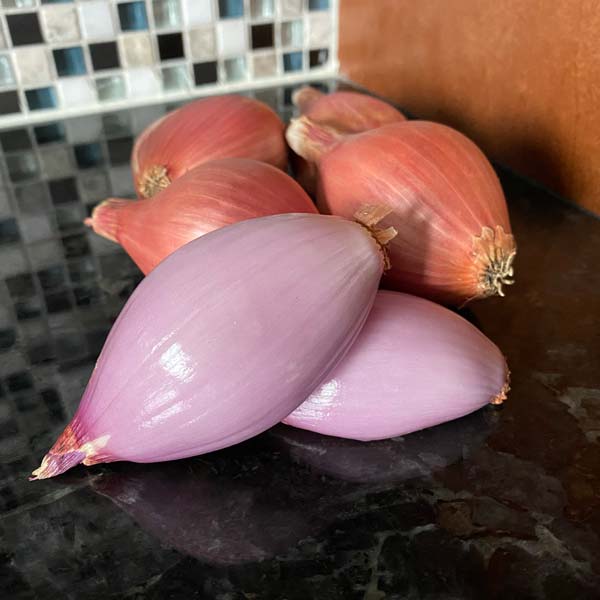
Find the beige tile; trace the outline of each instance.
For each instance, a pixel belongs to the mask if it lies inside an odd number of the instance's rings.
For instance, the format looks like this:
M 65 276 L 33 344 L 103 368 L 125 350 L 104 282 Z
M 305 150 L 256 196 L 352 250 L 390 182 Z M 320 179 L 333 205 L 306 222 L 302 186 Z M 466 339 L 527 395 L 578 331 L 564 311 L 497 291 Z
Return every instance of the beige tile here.
M 252 59 L 253 76 L 256 78 L 271 77 L 277 75 L 277 58 L 274 52 L 270 52 L 266 54 L 258 54 L 253 56 Z
M 332 28 L 331 15 L 327 12 L 310 14 L 309 25 L 309 43 L 310 47 L 324 47 L 328 45 L 331 38 Z
M 81 40 L 81 34 L 77 12 L 75 5 L 50 5 L 42 7 L 42 22 L 46 41 L 51 42 L 71 42 Z
M 125 66 L 132 67 L 150 66 L 154 64 L 154 58 L 151 38 L 149 34 L 145 33 L 136 33 L 122 36 L 120 40 L 121 46 L 121 55 Z
M 214 26 L 210 25 L 196 28 L 189 31 L 188 34 L 190 53 L 192 60 L 201 60 L 213 58 L 216 56 L 216 42 Z
M 14 51 L 14 56 L 16 68 L 21 84 L 25 86 L 35 85 L 48 82 L 53 79 L 52 74 L 53 73 L 50 62 L 48 51 L 42 46 L 21 47 Z
M 303 12 L 304 0 L 279 0 L 280 9 L 280 13 L 282 17 L 287 18 L 301 16 Z

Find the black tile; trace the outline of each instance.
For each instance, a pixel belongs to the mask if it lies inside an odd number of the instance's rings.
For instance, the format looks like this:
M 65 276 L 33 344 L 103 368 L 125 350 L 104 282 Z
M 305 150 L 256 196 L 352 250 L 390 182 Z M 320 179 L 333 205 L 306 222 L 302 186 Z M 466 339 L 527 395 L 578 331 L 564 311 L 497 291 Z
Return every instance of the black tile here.
M 55 214 L 59 231 L 64 234 L 65 232 L 84 229 L 83 220 L 82 207 L 78 202 L 65 205 L 57 206 Z
M 36 290 L 32 276 L 28 273 L 24 273 L 6 278 L 5 282 L 12 299 L 19 299 L 32 297 L 36 295 Z
M 53 265 L 37 272 L 37 276 L 40 282 L 42 289 L 46 291 L 56 289 L 63 286 L 65 283 L 65 268 L 61 265 Z
M 111 165 L 127 164 L 130 162 L 133 145 L 133 138 L 127 137 L 123 138 L 113 139 L 107 141 L 108 152 Z
M 20 129 L 16 129 L 0 132 L 0 142 L 4 151 L 8 152 L 32 148 L 32 145 L 28 130 L 22 128 Z
M 82 144 L 74 146 L 74 153 L 78 167 L 82 169 L 94 167 L 102 165 L 104 163 L 104 159 L 101 143 L 89 143 L 87 144 Z
M 198 63 L 194 64 L 194 74 L 195 82 L 196 86 L 213 83 L 216 83 L 218 79 L 217 74 L 217 62 L 210 62 Z
M 31 364 L 38 364 L 55 360 L 55 353 L 51 342 L 48 340 L 35 339 L 29 344 L 26 349 L 27 356 Z
M 119 137 L 128 135 L 132 135 L 132 131 L 130 113 L 127 111 L 123 111 L 102 115 L 102 122 L 104 133 L 107 138 L 114 137 Z
M 9 349 L 15 344 L 16 340 L 16 331 L 11 328 L 4 328 L 0 330 L 0 351 Z
M 102 298 L 101 290 L 95 285 L 87 285 L 73 288 L 76 304 L 79 306 L 91 306 L 100 303 Z
M 51 388 L 40 391 L 40 397 L 46 406 L 53 421 L 58 422 L 64 422 L 66 418 L 59 393 L 54 389 Z
M 181 33 L 173 33 L 169 34 L 158 35 L 158 39 L 159 55 L 161 60 L 166 60 L 180 58 L 184 56 L 182 37 Z
M 253 25 L 251 28 L 251 38 L 252 48 L 255 49 L 273 47 L 274 43 L 274 28 L 272 23 L 265 24 Z
M 13 218 L 7 218 L 9 219 L 0 220 L 0 245 L 7 243 L 13 243 L 19 241 L 20 237 L 17 221 Z
M 68 264 L 68 270 L 71 281 L 75 284 L 80 284 L 96 278 L 96 272 L 92 257 L 84 257 L 79 259 L 70 261 Z
M 78 258 L 90 254 L 90 249 L 85 232 L 80 234 L 76 234 L 63 237 L 62 242 L 65 256 L 67 259 L 74 258 Z
M 21 111 L 19 101 L 18 95 L 16 91 L 9 91 L 0 93 L 0 114 L 6 114 L 17 113 Z
M 328 60 L 329 54 L 328 49 L 318 49 L 309 51 L 309 64 L 310 68 L 314 68 L 326 64 Z
M 76 180 L 72 177 L 66 178 L 47 181 L 51 199 L 55 205 L 79 201 L 79 196 L 76 184 Z
M 89 47 L 93 69 L 96 71 L 107 69 L 119 68 L 120 66 L 119 53 L 115 42 L 106 42 L 102 43 L 90 44 Z
M 70 295 L 68 291 L 65 290 L 44 295 L 48 313 L 52 314 L 53 313 L 68 311 L 72 309 L 72 303 Z
M 43 144 L 61 141 L 64 141 L 66 137 L 63 123 L 51 123 L 35 127 L 34 128 L 34 133 L 38 144 Z
M 31 44 L 43 43 L 43 39 L 39 23 L 38 15 L 35 11 L 31 13 L 27 13 L 7 15 L 6 17 L 12 41 L 15 46 Z
M 14 302 L 14 306 L 18 320 L 23 320 L 40 317 L 42 308 L 41 305 L 41 300 L 37 295 L 28 299 L 25 299 Z
M 29 389 L 33 389 L 34 385 L 33 380 L 30 374 L 24 371 L 25 372 L 18 372 L 6 377 L 6 384 L 10 392 L 17 392 Z

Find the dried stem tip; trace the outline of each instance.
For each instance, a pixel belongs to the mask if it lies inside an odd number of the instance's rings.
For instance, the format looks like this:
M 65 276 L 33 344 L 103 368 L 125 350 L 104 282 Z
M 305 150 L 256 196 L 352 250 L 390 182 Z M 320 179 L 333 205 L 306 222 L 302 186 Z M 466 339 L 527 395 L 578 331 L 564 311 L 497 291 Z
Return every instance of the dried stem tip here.
M 153 196 L 170 185 L 171 181 L 166 167 L 162 165 L 154 165 L 145 170 L 140 179 L 139 188 L 141 193 L 144 198 L 149 198 Z
M 393 211 L 388 207 L 379 205 L 375 206 L 371 205 L 365 205 L 353 214 L 356 222 L 366 228 L 377 243 L 382 254 L 384 265 L 384 271 L 390 269 L 391 265 L 386 246 L 397 234 L 397 230 L 393 227 L 381 228 L 375 227 L 379 222 Z
M 479 276 L 479 286 L 482 297 L 497 295 L 504 296 L 502 285 L 511 285 L 515 282 L 512 278 L 514 273 L 513 264 L 516 253 L 516 245 L 512 234 L 507 234 L 501 226 L 496 226 L 495 228 L 483 227 L 481 235 L 473 239 L 473 257 Z

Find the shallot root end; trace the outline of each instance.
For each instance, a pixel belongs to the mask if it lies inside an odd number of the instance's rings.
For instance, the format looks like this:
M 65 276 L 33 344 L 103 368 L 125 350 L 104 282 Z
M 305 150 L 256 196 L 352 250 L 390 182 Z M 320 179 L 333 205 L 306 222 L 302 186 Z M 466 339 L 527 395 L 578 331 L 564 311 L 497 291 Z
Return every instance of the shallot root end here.
M 490 404 L 498 406 L 503 404 L 503 402 L 507 399 L 508 393 L 510 390 L 510 372 L 507 367 L 506 374 L 506 380 L 502 388 L 499 393 L 490 400 Z
M 171 181 L 166 167 L 162 165 L 154 165 L 145 170 L 140 179 L 139 187 L 141 195 L 145 198 L 149 198 L 153 196 L 170 185 Z
M 388 253 L 386 249 L 387 244 L 397 235 L 397 230 L 393 227 L 379 228 L 375 225 L 392 212 L 391 208 L 380 205 L 365 205 L 353 214 L 355 221 L 366 229 L 377 243 L 381 251 L 384 263 L 384 271 L 389 270 L 391 265 Z
M 513 277 L 514 273 L 513 262 L 516 255 L 516 245 L 512 234 L 507 234 L 501 226 L 496 226 L 494 230 L 488 226 L 483 228 L 480 236 L 473 238 L 473 253 L 475 265 L 478 270 L 480 295 L 486 297 L 496 295 L 504 297 L 503 285 L 512 285 L 514 281 Z

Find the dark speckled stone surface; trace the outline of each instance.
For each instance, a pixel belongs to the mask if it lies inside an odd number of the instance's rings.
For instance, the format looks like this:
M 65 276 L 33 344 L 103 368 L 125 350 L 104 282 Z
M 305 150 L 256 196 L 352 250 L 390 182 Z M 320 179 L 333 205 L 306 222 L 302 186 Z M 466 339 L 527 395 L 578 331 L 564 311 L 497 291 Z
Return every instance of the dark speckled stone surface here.
M 132 193 L 126 166 L 102 162 L 77 167 L 82 145 L 95 143 L 92 159 L 106 152 L 107 139 L 133 136 L 162 110 L 152 108 L 84 119 L 37 131 L 14 134 L 20 147 L 3 157 L 0 221 L 0 585 L 2 598 L 135 599 L 369 599 L 600 599 L 600 222 L 511 174 L 501 172 L 518 244 L 517 281 L 506 297 L 473 304 L 467 315 L 505 352 L 512 370 L 512 393 L 502 409 L 490 407 L 461 420 L 401 438 L 368 444 L 329 438 L 280 426 L 238 447 L 194 459 L 155 465 L 116 464 L 76 470 L 54 480 L 29 483 L 27 477 L 72 414 L 112 320 L 141 275 L 116 246 L 102 243 L 78 224 L 87 207 L 110 193 Z M 261 91 L 261 96 L 288 114 L 289 89 Z M 3 146 L 12 148 L 10 134 L 2 133 Z

